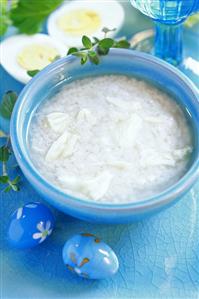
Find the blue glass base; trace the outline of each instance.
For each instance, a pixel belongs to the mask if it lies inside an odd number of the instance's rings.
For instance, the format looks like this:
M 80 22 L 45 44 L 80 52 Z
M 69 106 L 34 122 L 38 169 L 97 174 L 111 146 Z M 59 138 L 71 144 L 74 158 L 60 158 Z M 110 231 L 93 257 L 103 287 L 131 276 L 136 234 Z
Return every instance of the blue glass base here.
M 181 64 L 177 66 L 178 68 L 194 82 L 198 89 L 199 89 L 199 33 L 195 32 L 191 32 L 190 30 L 184 29 L 183 38 L 183 60 Z M 152 30 L 146 30 L 148 31 L 143 31 L 133 36 L 131 40 L 132 47 L 137 50 L 145 52 L 150 53 L 154 56 L 154 31 Z

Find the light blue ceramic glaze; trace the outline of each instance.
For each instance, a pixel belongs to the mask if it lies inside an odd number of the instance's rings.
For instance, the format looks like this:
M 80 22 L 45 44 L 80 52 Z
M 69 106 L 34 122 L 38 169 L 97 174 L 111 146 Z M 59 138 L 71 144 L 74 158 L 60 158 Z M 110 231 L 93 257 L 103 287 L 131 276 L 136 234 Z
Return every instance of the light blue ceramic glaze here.
M 69 214 L 82 219 L 95 222 L 118 223 L 127 222 L 141 219 L 146 216 L 151 215 L 174 203 L 184 195 L 189 190 L 196 180 L 199 175 L 199 106 L 197 90 L 191 81 L 179 71 L 175 68 L 157 58 L 150 55 L 130 50 L 118 49 L 112 49 L 109 55 L 103 58 L 102 62 L 97 66 L 89 64 L 80 67 L 79 59 L 71 56 L 61 59 L 50 65 L 33 78 L 25 87 L 19 97 L 15 106 L 11 121 L 11 138 L 14 152 L 17 160 L 26 177 L 38 192 L 51 204 L 62 211 Z M 46 181 L 39 173 L 33 164 L 30 157 L 30 146 L 28 142 L 28 129 L 34 113 L 43 100 L 50 95 L 58 91 L 62 85 L 83 77 L 100 75 L 102 74 L 123 74 L 142 78 L 151 82 L 168 92 L 174 95 L 177 101 L 182 107 L 187 117 L 193 132 L 194 149 L 191 162 L 186 174 L 174 185 L 160 194 L 148 199 L 144 199 L 138 202 L 126 204 L 104 204 L 72 197 L 66 194 Z
M 63 248 L 62 256 L 67 269 L 73 273 L 77 274 L 81 277 L 89 279 L 104 279 L 109 277 L 115 274 L 118 270 L 119 265 L 117 257 L 112 249 L 108 245 L 103 242 L 97 237 L 91 234 L 87 233 L 83 233 L 81 234 L 75 235 L 66 242 Z
M 54 217 L 52 213 L 48 207 L 41 203 L 37 202 L 30 202 L 23 206 L 18 208 L 12 215 L 10 221 L 8 229 L 8 237 L 9 243 L 13 246 L 17 248 L 30 248 L 40 244 L 47 239 L 52 232 L 54 225 Z

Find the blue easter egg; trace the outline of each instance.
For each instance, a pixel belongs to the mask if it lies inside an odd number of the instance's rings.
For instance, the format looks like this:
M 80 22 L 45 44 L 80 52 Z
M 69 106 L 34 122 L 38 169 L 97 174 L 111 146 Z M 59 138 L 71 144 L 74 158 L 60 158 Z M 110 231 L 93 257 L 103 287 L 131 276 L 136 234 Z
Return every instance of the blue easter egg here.
M 26 204 L 15 211 L 11 217 L 8 230 L 8 239 L 12 246 L 19 248 L 30 248 L 35 246 L 41 243 L 51 234 L 54 227 L 55 220 L 53 215 L 49 208 L 43 204 L 38 202 L 32 202 Z
M 91 234 L 87 233 L 84 233 L 75 235 L 66 242 L 63 248 L 63 260 L 68 270 L 82 277 L 90 279 L 102 279 L 107 278 L 111 276 L 117 272 L 119 265 L 117 257 L 114 252 L 110 247 L 95 236 Z

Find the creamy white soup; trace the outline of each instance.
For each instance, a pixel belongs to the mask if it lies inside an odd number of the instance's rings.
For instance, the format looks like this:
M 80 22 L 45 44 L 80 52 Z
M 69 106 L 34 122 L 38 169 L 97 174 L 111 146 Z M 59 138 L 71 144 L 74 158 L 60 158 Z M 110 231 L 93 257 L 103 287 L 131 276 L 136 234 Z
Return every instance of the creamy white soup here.
M 63 87 L 60 92 L 43 103 L 38 109 L 30 127 L 30 153 L 36 167 L 43 177 L 53 185 L 61 189 L 66 193 L 81 198 L 90 199 L 96 201 L 116 203 L 133 202 L 150 197 L 163 191 L 178 181 L 186 172 L 192 150 L 192 144 L 191 133 L 185 117 L 181 109 L 170 96 L 153 86 L 141 80 L 121 75 L 107 75 L 99 77 L 89 78 L 75 81 Z

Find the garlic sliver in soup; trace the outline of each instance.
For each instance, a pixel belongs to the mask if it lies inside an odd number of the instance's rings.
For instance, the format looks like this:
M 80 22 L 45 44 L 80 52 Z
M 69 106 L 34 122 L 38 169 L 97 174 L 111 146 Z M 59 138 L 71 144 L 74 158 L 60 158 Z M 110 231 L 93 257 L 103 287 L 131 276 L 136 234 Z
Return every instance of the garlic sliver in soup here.
M 114 106 L 115 106 L 123 110 L 131 110 L 129 111 L 137 110 L 141 108 L 141 105 L 138 103 L 128 102 L 116 97 L 112 97 L 108 96 L 106 98 L 107 102 L 108 102 Z
M 65 149 L 62 154 L 63 157 L 66 158 L 72 155 L 74 151 L 75 147 L 76 144 L 78 140 L 78 136 L 74 134 L 70 134 L 69 138 L 68 139 L 67 145 Z
M 156 150 L 152 150 L 146 149 L 147 150 L 141 152 L 141 163 L 143 167 L 158 166 L 159 164 L 159 166 L 163 165 L 171 167 L 175 167 L 176 163 L 183 160 L 187 159 L 187 157 L 192 151 L 192 147 L 184 147 L 186 148 L 178 149 L 177 149 L 173 151 L 161 152 Z
M 84 108 L 80 110 L 77 115 L 77 120 L 80 124 L 81 123 L 83 122 L 86 121 L 92 125 L 94 125 L 95 124 L 97 120 L 96 119 L 91 112 L 91 111 L 85 108 Z
M 116 130 L 114 135 L 116 140 L 119 145 L 120 146 L 124 148 L 132 147 L 134 145 L 137 138 L 137 136 L 140 132 L 142 127 L 142 119 L 136 114 L 132 114 L 127 120 L 123 120 L 118 122 L 117 125 L 117 130 Z
M 85 178 L 70 176 L 66 174 L 66 175 L 59 176 L 58 178 L 67 188 L 77 192 L 81 192 L 82 193 L 86 196 L 93 199 L 97 200 L 103 197 L 106 193 L 113 177 L 113 175 L 107 171 L 105 171 L 94 177 L 89 177 Z
M 141 151 L 141 163 L 142 167 L 159 166 L 163 165 L 167 166 L 174 167 L 176 162 L 174 158 L 168 153 L 162 153 L 156 150 L 148 149 Z
M 54 132 L 61 133 L 65 130 L 68 124 L 70 119 L 68 114 L 59 112 L 55 112 L 47 115 L 46 118 L 47 123 Z
M 116 161 L 111 161 L 107 162 L 107 165 L 111 167 L 115 168 L 121 171 L 123 171 L 129 169 L 131 166 L 131 164 L 125 161 L 114 160 Z
M 52 161 L 57 159 L 62 156 L 65 157 L 72 155 L 74 150 L 75 145 L 77 141 L 77 137 L 74 135 L 66 131 L 58 138 L 58 139 L 54 141 L 48 150 L 45 158 L 47 162 L 48 161 Z

